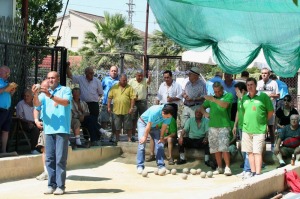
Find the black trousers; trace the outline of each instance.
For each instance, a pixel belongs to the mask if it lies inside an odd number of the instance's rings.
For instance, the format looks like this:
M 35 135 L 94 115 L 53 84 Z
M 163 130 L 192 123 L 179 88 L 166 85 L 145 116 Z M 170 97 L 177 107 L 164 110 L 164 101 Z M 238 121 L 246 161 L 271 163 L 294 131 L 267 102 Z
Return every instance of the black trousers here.
M 87 102 L 88 107 L 90 112 L 90 115 L 93 115 L 97 117 L 98 119 L 99 113 L 99 103 L 97 102 Z
M 209 144 L 207 143 L 204 144 L 203 142 L 204 138 L 196 139 L 192 139 L 187 137 L 183 137 L 183 144 L 181 145 L 179 145 L 179 153 L 184 153 L 184 148 L 189 148 L 204 149 L 205 155 L 210 155 L 209 148 Z

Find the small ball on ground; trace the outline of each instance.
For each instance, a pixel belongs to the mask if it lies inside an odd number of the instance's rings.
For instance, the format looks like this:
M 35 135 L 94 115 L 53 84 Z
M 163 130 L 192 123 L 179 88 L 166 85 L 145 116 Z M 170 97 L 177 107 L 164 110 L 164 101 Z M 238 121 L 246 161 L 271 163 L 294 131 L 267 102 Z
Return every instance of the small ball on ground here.
M 172 175 L 176 175 L 177 171 L 176 169 L 172 169 L 171 172 Z
M 205 172 L 201 172 L 200 175 L 201 178 L 205 178 L 206 177 L 206 173 Z
M 188 174 L 189 173 L 189 169 L 188 168 L 184 168 L 183 171 L 183 173 Z
M 190 169 L 190 173 L 193 175 L 196 175 L 196 170 L 194 169 Z
M 157 170 L 154 170 L 154 174 L 157 175 L 158 175 L 158 173 L 159 169 L 155 169 Z
M 160 169 L 159 169 L 158 173 L 161 177 L 162 176 L 166 174 L 166 169 L 164 168 Z
M 181 175 L 182 179 L 185 180 L 188 178 L 188 175 L 184 173 L 184 174 Z
M 148 175 L 148 171 L 144 170 L 143 169 L 142 175 L 143 177 L 147 177 Z
M 212 171 L 208 171 L 206 175 L 207 175 L 208 178 L 212 178 L 213 176 L 213 172 Z
M 199 175 L 200 174 L 202 170 L 200 168 L 196 170 L 196 173 Z
M 171 173 L 169 169 L 166 169 L 166 174 L 170 174 Z

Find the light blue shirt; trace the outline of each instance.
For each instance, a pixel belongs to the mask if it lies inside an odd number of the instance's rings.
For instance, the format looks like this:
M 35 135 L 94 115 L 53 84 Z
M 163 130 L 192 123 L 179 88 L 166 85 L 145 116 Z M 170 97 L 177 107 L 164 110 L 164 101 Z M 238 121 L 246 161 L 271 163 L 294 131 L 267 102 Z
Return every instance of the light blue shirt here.
M 227 86 L 225 82 L 226 81 L 223 81 L 221 82 L 223 87 L 225 91 L 232 94 L 234 98 L 233 103 L 236 103 L 237 102 L 237 98 L 235 89 L 234 85 L 236 84 L 236 81 L 233 80 L 231 86 Z
M 71 118 L 72 96 L 70 87 L 66 87 L 59 85 L 58 86 L 54 91 L 50 89 L 49 88 L 49 92 L 55 96 L 65 99 L 69 100 L 69 105 L 65 106 L 59 105 L 55 105 L 55 102 L 44 94 L 45 93 L 41 93 L 38 98 L 42 105 L 41 113 L 43 117 L 43 126 L 45 134 L 50 134 L 63 133 L 70 134 Z
M 277 85 L 278 83 L 278 87 L 280 94 L 280 99 L 283 99 L 286 95 L 290 94 L 289 93 L 287 84 L 277 79 L 276 78 Z
M 214 94 L 213 85 L 215 82 L 219 82 L 222 83 L 222 81 L 223 81 L 221 77 L 217 76 L 214 77 L 206 82 L 206 87 L 207 95 L 211 95 L 213 96 Z
M 11 94 L 8 92 L 5 91 L 1 93 L 0 96 L 0 108 L 9 109 L 11 105 Z M 0 88 L 4 88 L 8 85 L 8 81 L 4 80 L 5 79 L 0 78 Z
M 115 78 L 117 79 L 113 79 L 109 76 L 107 76 L 102 80 L 103 96 L 102 104 L 106 105 L 107 104 L 108 94 L 112 86 L 119 82 L 119 77 Z
M 148 122 L 152 122 L 152 126 L 150 127 L 157 127 L 155 126 L 161 123 L 169 125 L 171 121 L 172 117 L 168 118 L 163 118 L 162 115 L 162 110 L 164 106 L 165 105 L 154 105 L 147 109 L 141 116 L 142 120 L 147 124 Z

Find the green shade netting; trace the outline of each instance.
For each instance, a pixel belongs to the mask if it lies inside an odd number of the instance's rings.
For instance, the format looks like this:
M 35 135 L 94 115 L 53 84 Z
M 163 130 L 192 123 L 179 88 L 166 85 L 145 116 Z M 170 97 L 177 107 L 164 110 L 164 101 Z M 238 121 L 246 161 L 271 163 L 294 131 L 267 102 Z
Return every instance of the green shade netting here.
M 242 72 L 257 56 L 262 48 L 267 62 L 271 69 L 278 75 L 282 77 L 293 77 L 300 67 L 300 8 L 295 5 L 292 0 L 148 0 L 150 6 L 163 32 L 177 43 L 188 49 L 199 51 L 203 51 L 209 47 L 212 47 L 214 58 L 219 66 L 227 73 L 236 74 Z

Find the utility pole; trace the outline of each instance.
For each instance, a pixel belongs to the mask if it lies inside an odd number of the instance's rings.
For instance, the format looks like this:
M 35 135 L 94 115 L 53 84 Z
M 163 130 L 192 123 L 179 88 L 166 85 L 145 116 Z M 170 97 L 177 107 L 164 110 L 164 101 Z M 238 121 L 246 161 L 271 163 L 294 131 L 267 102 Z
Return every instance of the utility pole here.
M 127 10 L 128 14 L 128 23 L 131 24 L 132 24 L 132 16 L 134 12 L 133 7 L 135 4 L 133 4 L 133 0 L 129 0 L 129 3 L 125 3 L 127 4 L 129 9 Z

